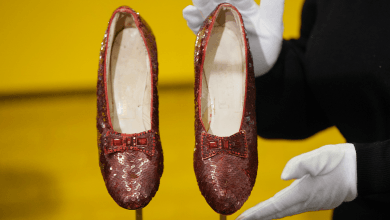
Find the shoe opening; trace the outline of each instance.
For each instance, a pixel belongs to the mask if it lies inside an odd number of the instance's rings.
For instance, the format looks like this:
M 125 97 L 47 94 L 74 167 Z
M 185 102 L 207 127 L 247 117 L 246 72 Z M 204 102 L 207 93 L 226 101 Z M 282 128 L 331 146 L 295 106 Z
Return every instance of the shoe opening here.
M 217 16 L 211 31 L 207 46 L 203 67 L 201 93 L 201 113 L 204 126 L 208 133 L 220 136 L 229 136 L 239 131 L 241 124 L 244 106 L 245 97 L 246 75 L 246 61 L 244 32 L 238 12 L 232 8 L 222 6 L 217 13 Z
M 151 79 L 150 58 L 144 40 L 135 22 L 133 17 L 130 13 L 118 12 L 115 16 L 112 21 L 110 30 L 108 34 L 108 38 L 106 64 L 106 72 L 108 100 L 111 121 L 113 128 L 116 132 L 131 134 L 151 130 Z

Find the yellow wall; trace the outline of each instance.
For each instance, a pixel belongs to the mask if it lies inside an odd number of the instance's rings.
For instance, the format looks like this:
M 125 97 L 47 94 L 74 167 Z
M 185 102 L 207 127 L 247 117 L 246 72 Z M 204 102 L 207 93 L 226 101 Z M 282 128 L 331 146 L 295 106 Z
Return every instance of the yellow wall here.
M 8 1 L 2 0 L 0 4 L 0 30 L 1 36 L 0 46 L 2 50 L 0 54 L 0 61 L 2 80 L 0 80 L 0 94 L 24 93 L 42 91 L 82 89 L 91 89 L 95 88 L 100 44 L 107 26 L 107 22 L 115 8 L 122 5 L 128 5 L 140 13 L 148 22 L 156 35 L 159 55 L 160 71 L 160 84 L 193 83 L 193 55 L 195 36 L 186 26 L 186 22 L 182 17 L 182 9 L 192 2 L 188 0 L 165 1 L 159 0 L 142 0 L 132 1 L 108 0 L 84 1 L 80 0 L 54 1 L 43 0 L 37 1 Z M 298 37 L 299 19 L 300 10 L 303 0 L 287 0 L 285 14 L 285 37 Z

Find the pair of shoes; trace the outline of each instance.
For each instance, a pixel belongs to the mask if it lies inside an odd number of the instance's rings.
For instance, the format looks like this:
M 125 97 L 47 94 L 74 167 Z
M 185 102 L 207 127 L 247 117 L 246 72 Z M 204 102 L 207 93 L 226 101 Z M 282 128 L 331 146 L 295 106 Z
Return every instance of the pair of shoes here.
M 195 127 L 196 143 L 194 155 L 194 168 L 200 190 L 208 203 L 216 212 L 226 215 L 236 212 L 248 198 L 255 182 L 257 171 L 257 139 L 256 132 L 254 75 L 251 55 L 241 15 L 236 8 L 229 4 L 223 3 L 218 6 L 205 21 L 198 34 L 195 49 L 195 64 L 196 68 L 195 87 Z M 101 50 L 97 92 L 98 98 L 98 115 L 97 120 L 99 153 L 101 171 L 109 193 L 122 208 L 137 209 L 145 207 L 156 193 L 163 170 L 163 158 L 158 126 L 157 65 L 157 56 L 155 39 L 149 27 L 139 14 L 127 7 L 120 7 L 114 13 L 110 21 Z

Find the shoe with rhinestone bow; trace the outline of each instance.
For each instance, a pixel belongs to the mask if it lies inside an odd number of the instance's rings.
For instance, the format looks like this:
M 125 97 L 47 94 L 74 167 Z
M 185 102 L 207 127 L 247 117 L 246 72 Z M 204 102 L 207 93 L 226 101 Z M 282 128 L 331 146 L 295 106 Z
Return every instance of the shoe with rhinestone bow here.
M 143 208 L 151 201 L 158 189 L 163 170 L 163 157 L 159 133 L 158 100 L 157 87 L 158 69 L 157 54 L 155 38 L 150 28 L 137 12 L 128 7 L 124 6 L 115 10 L 111 18 L 101 47 L 97 89 L 97 121 L 99 160 L 102 175 L 109 193 L 118 205 L 124 208 L 133 210 Z
M 194 155 L 194 168 L 200 191 L 213 210 L 224 215 L 230 215 L 240 209 L 249 196 L 254 185 L 257 173 L 258 162 L 255 105 L 255 82 L 252 58 L 242 18 L 238 10 L 230 4 L 224 3 L 219 5 L 207 18 L 198 32 L 195 48 L 195 119 L 196 143 Z

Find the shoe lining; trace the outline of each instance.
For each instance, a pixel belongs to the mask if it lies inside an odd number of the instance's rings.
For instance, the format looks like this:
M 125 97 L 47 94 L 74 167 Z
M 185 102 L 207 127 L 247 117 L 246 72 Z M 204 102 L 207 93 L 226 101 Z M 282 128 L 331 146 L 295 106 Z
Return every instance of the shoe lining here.
M 110 65 L 107 65 L 107 89 L 111 122 L 114 130 L 117 132 L 131 134 L 150 130 L 151 126 L 150 114 L 151 110 L 151 80 L 150 61 L 146 47 L 141 34 L 136 26 L 132 16 L 124 13 L 118 13 L 112 22 L 112 29 L 109 34 L 110 41 L 108 44 L 107 59 Z
M 219 136 L 229 136 L 239 131 L 241 124 L 245 95 L 246 69 L 244 41 L 239 16 L 233 9 L 227 8 L 223 8 L 218 14 L 209 39 L 203 68 L 202 83 L 201 111 L 203 123 L 208 133 Z

